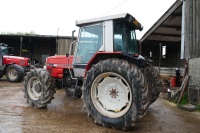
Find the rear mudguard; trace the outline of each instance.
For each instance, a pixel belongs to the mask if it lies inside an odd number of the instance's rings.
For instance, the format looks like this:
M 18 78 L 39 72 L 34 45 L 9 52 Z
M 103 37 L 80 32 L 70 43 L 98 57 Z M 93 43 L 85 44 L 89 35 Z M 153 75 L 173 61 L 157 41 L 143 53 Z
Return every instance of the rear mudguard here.
M 108 58 L 114 58 L 126 60 L 129 62 L 130 62 L 138 66 L 139 69 L 141 69 L 145 67 L 147 63 L 148 65 L 150 62 L 151 61 L 144 58 L 141 56 L 134 54 L 130 54 L 122 52 L 97 52 L 91 59 L 86 66 L 86 70 L 85 72 L 89 71 L 93 64 L 95 64 L 99 62 L 99 60 L 104 60 Z M 86 76 L 86 73 L 85 74 Z

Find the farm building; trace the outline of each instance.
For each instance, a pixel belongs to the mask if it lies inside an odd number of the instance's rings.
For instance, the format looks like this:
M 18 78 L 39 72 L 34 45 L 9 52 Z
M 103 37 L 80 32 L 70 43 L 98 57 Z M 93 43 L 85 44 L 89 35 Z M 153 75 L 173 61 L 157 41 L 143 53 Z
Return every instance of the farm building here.
M 44 62 L 46 57 L 49 56 L 51 56 L 56 54 L 60 55 L 64 55 L 69 51 L 69 47 L 72 40 L 72 37 L 66 36 L 55 36 L 37 35 L 0 35 L 0 42 L 3 43 L 8 44 L 9 47 L 13 47 L 14 51 L 13 55 L 26 57 L 30 58 L 33 63 L 42 62 L 40 61 Z
M 154 65 L 158 67 L 162 75 L 163 74 L 168 74 L 172 76 L 175 75 L 175 69 L 180 68 L 182 72 L 181 75 L 184 76 L 185 71 L 184 67 L 188 64 L 188 69 L 190 77 L 189 83 L 189 87 L 193 92 L 190 97 L 196 104 L 200 104 L 200 98 L 199 100 L 200 90 L 199 91 L 200 83 L 200 66 L 199 68 L 200 62 L 200 4 L 200 0 L 177 0 L 160 18 L 145 34 L 140 41 L 140 53 L 145 56 L 149 57 L 150 59 L 154 60 Z

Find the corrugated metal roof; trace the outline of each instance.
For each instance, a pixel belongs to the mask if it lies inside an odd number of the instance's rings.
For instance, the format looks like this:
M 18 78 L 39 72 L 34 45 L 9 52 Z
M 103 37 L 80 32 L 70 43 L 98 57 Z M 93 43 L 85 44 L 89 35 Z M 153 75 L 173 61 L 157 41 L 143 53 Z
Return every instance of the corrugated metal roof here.
M 181 0 L 177 0 L 160 18 L 144 35 L 141 39 L 140 42 L 141 43 L 146 40 L 162 41 L 171 42 L 177 42 L 181 41 L 181 31 L 182 13 L 182 2 Z

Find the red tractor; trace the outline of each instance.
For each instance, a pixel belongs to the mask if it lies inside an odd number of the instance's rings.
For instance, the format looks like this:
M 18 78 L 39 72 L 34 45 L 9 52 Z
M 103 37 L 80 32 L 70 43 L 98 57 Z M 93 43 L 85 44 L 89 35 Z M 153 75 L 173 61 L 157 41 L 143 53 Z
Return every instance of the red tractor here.
M 46 58 L 46 66 L 45 66 L 48 72 L 50 72 L 51 75 L 50 76 L 54 78 L 55 86 L 57 88 L 61 88 L 67 85 L 69 86 L 71 83 L 71 77 L 69 71 L 70 69 L 71 73 L 73 71 L 72 64 L 73 60 L 73 56 L 70 56 L 68 61 L 68 58 L 64 55 L 57 55 L 55 56 L 51 56 Z M 68 65 L 71 64 L 70 66 Z
M 80 29 L 77 43 L 72 43 L 70 47 L 74 44 L 75 51 L 73 62 L 71 62 L 72 57 L 67 55 L 68 60 L 66 63 L 67 68 L 65 72 L 74 86 L 74 93 L 81 88 L 82 92 L 82 98 L 84 103 L 84 107 L 87 111 L 89 116 L 91 116 L 95 123 L 100 125 L 117 129 L 126 130 L 132 127 L 145 115 L 150 104 L 154 102 L 159 96 L 161 88 L 161 82 L 159 74 L 152 66 L 150 60 L 146 59 L 138 54 L 138 46 L 136 38 L 135 30 L 142 30 L 142 25 L 131 15 L 127 13 L 80 21 L 77 21 L 76 24 Z M 48 67 L 47 70 L 43 69 L 32 69 L 24 78 L 24 93 L 28 103 L 32 106 L 39 107 L 46 107 L 50 103 L 54 96 L 55 90 L 55 78 L 52 76 L 54 72 L 52 68 Z
M 77 98 L 80 97 L 81 93 L 80 86 L 78 90 L 77 88 L 78 86 L 76 85 L 82 85 L 82 80 L 73 80 L 72 73 L 73 75 L 73 66 L 72 68 L 73 57 L 72 55 L 68 57 L 65 55 L 57 55 L 55 56 L 51 56 L 46 58 L 46 63 L 45 68 L 50 74 L 51 78 L 52 78 L 54 83 L 54 87 L 58 89 L 63 88 L 67 89 L 66 90 L 66 94 L 71 97 L 73 98 Z
M 0 78 L 2 78 L 5 74 L 7 78 L 10 82 L 18 82 L 22 80 L 25 74 L 25 72 L 29 70 L 30 66 L 30 60 L 31 59 L 22 57 L 14 56 L 9 55 L 9 50 L 10 52 L 12 48 L 9 48 L 7 44 L 1 43 L 0 44 Z

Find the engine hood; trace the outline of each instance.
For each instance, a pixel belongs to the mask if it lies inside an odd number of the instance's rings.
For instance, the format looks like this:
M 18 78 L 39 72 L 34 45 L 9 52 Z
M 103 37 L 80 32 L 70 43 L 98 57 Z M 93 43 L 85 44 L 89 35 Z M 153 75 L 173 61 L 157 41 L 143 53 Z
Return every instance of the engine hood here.
M 25 57 L 13 56 L 4 55 L 3 58 L 10 59 L 20 59 L 18 60 L 22 59 L 20 60 L 29 59 Z
M 29 64 L 30 62 L 29 58 L 16 56 L 9 56 L 5 55 L 4 57 L 3 55 L 3 64 L 7 65 L 8 64 L 15 64 L 25 67 L 31 65 Z
M 54 56 L 51 56 L 46 58 L 46 65 L 49 66 L 54 66 L 62 68 L 67 68 L 69 64 L 71 66 L 72 66 L 73 58 L 73 56 L 69 56 L 69 60 L 65 55 L 58 55 Z

